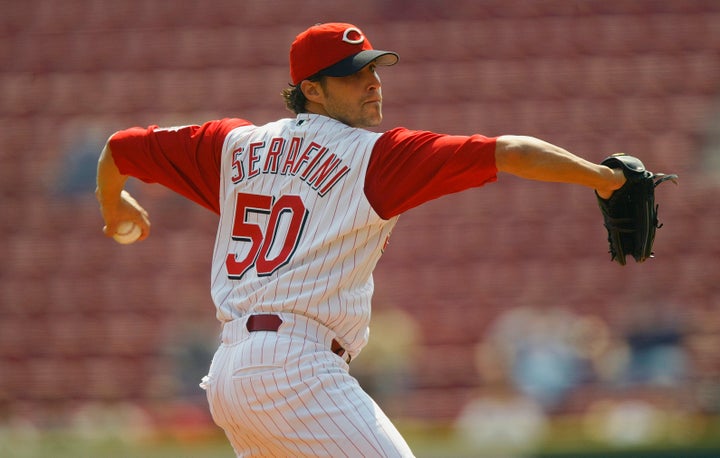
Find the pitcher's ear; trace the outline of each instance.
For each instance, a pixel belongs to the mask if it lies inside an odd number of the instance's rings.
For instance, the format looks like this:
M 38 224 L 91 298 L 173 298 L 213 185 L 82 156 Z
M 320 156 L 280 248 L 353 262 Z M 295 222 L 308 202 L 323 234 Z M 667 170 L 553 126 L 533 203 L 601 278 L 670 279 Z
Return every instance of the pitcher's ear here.
M 322 91 L 320 87 L 320 82 L 318 81 L 303 80 L 300 84 L 300 89 L 308 100 L 314 102 L 320 102 L 323 96 Z

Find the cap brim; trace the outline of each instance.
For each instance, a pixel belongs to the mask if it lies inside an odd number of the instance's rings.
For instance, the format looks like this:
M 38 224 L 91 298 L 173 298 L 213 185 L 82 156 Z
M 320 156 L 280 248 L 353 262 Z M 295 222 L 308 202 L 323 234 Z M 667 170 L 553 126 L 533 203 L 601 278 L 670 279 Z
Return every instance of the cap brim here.
M 364 50 L 354 55 L 344 59 L 329 67 L 317 73 L 318 76 L 322 76 L 341 77 L 350 75 L 357 72 L 367 65 L 374 61 L 377 65 L 384 66 L 391 66 L 396 64 L 400 57 L 395 53 L 390 51 L 372 50 Z

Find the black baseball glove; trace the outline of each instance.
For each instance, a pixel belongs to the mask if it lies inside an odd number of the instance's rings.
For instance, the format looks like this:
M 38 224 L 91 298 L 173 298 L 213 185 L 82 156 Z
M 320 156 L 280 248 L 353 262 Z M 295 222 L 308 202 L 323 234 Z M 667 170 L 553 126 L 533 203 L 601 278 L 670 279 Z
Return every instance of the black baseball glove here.
M 626 256 L 632 255 L 638 263 L 654 256 L 652 250 L 656 229 L 662 226 L 658 221 L 658 207 L 655 203 L 654 188 L 664 181 L 671 180 L 677 184 L 678 175 L 655 174 L 645 169 L 644 165 L 638 158 L 620 153 L 606 158 L 601 164 L 614 169 L 622 169 L 627 181 L 606 200 L 596 195 L 598 203 L 604 219 L 604 225 L 608 232 L 608 237 L 611 259 L 622 265 L 626 265 Z

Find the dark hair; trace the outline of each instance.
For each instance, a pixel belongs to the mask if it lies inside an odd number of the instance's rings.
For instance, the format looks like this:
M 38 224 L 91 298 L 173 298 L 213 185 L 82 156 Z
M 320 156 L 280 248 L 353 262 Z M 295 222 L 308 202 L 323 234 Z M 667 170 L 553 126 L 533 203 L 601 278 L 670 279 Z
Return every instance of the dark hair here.
M 306 106 L 307 102 L 307 99 L 300 88 L 300 84 L 296 85 L 290 84 L 288 88 L 283 89 L 281 93 L 286 104 L 286 108 L 296 114 L 298 114 L 307 112 Z M 306 79 L 313 82 L 319 81 L 322 87 L 324 87 L 324 76 L 312 76 L 312 77 Z

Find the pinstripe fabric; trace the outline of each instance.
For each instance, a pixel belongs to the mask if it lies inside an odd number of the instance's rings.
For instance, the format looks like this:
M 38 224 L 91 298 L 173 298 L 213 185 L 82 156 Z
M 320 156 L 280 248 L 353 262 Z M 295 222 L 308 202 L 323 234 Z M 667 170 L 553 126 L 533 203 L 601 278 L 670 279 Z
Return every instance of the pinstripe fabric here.
M 213 418 L 225 431 L 238 457 L 413 457 L 405 441 L 382 411 L 349 374 L 344 360 L 326 349 L 334 333 L 312 319 L 283 314 L 284 323 L 278 332 L 246 332 L 244 318 L 225 325 L 222 344 L 215 356 L 209 373 L 204 381 Z
M 219 320 L 223 322 L 239 318 L 249 313 L 293 312 L 314 318 L 337 333 L 339 342 L 355 357 L 367 341 L 371 296 L 374 288 L 372 272 L 397 219 L 383 220 L 372 209 L 363 192 L 364 175 L 372 148 L 380 134 L 349 127 L 333 119 L 318 115 L 302 114 L 296 119 L 285 119 L 261 127 L 249 126 L 235 129 L 227 137 L 224 145 L 220 195 L 221 217 L 214 251 L 211 288 Z M 270 275 L 262 275 L 252 268 L 239 279 L 229 279 L 225 261 L 229 253 L 244 257 L 251 243 L 233 237 L 233 226 L 239 193 L 248 193 L 279 198 L 286 195 L 300 196 L 308 212 L 301 239 L 288 263 Z M 267 161 L 269 146 L 274 138 L 284 139 L 289 146 L 295 137 L 301 142 L 300 153 L 314 143 L 326 151 L 320 162 L 331 156 L 340 161 L 333 173 L 347 166 L 348 170 L 323 196 L 309 184 L 314 172 L 301 167 L 296 175 L 282 174 L 284 157 L 280 155 L 278 173 L 258 173 L 257 177 L 249 178 L 252 173 L 247 156 L 250 144 L 265 144 L 266 148 L 256 151 L 259 155 L 255 167 L 262 170 Z M 232 177 L 238 171 L 232 164 L 236 150 L 243 150 L 239 155 L 245 178 L 234 184 Z M 249 211 L 246 219 L 252 224 L 267 227 L 268 215 Z M 309 168 L 314 157 L 306 161 Z M 307 171 L 309 177 L 301 177 Z
M 382 220 L 369 205 L 363 190 L 368 159 L 379 134 L 352 128 L 325 116 L 305 114 L 261 126 L 242 126 L 230 132 L 223 146 L 220 195 L 221 217 L 214 251 L 211 288 L 220 321 L 224 323 L 223 339 L 202 386 L 206 388 L 213 418 L 225 431 L 238 457 L 291 457 L 302 456 L 355 457 L 410 457 L 412 452 L 388 418 L 348 372 L 347 362 L 329 350 L 335 337 L 354 358 L 367 342 L 373 284 L 372 273 L 397 218 Z M 245 326 L 248 315 L 256 313 L 278 313 L 284 321 L 277 332 L 248 332 Z

